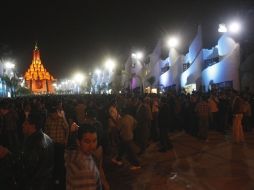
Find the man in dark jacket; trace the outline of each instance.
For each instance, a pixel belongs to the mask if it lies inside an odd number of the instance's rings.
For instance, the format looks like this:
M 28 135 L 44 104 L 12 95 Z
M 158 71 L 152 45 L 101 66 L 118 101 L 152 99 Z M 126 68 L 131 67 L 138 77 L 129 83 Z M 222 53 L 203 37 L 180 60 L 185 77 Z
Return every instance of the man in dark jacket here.
M 13 175 L 11 176 L 13 184 L 6 184 L 12 187 L 15 185 L 17 189 L 41 190 L 45 190 L 50 189 L 50 185 L 51 179 L 54 163 L 54 149 L 53 144 L 51 139 L 39 129 L 40 124 L 37 122 L 40 121 L 40 115 L 32 112 L 28 117 L 28 118 L 23 124 L 23 132 L 25 136 L 25 140 L 22 148 L 20 151 L 18 156 L 16 156 L 6 148 L 0 145 L 0 161 L 4 160 L 8 160 L 10 162 L 9 165 L 16 164 L 12 166 L 13 170 Z
M 161 149 L 158 151 L 163 152 L 165 152 L 173 148 L 171 141 L 168 136 L 169 131 L 169 127 L 172 122 L 172 115 L 169 114 L 173 112 L 171 112 L 168 104 L 167 101 L 166 97 L 162 97 L 161 102 L 160 108 L 158 116 L 159 125 L 160 135 L 160 141 Z

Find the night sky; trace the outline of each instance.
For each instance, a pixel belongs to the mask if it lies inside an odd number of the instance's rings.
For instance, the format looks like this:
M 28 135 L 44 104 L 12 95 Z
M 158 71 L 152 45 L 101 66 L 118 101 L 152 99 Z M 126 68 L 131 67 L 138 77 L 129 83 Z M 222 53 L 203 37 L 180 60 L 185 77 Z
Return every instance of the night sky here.
M 170 34 L 178 34 L 181 38 L 180 52 L 186 53 L 188 47 L 196 32 L 198 24 L 202 24 L 204 37 L 204 46 L 208 48 L 216 44 L 220 34 L 216 31 L 219 23 L 228 21 L 232 18 L 253 14 L 253 5 L 252 1 L 190 1 L 163 1 L 157 0 L 151 1 L 137 1 L 123 0 L 113 1 L 109 0 L 57 1 L 52 0 L 48 1 L 30 1 L 26 3 L 22 2 L 8 1 L 10 3 L 2 3 L 0 14 L 1 25 L 0 36 L 0 52 L 1 58 L 6 58 L 10 57 L 14 59 L 16 63 L 18 73 L 23 74 L 31 63 L 33 48 L 37 40 L 41 54 L 41 58 L 45 66 L 49 71 L 56 78 L 70 77 L 72 73 L 78 70 L 87 71 L 101 65 L 107 56 L 115 57 L 120 65 L 124 62 L 133 49 L 141 49 L 147 53 L 151 52 L 159 39 L 163 39 Z

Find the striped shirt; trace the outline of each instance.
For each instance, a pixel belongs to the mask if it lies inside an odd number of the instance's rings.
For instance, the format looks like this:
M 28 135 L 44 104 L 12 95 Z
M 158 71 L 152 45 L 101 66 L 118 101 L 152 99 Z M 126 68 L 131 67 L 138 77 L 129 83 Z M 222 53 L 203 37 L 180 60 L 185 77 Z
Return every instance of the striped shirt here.
M 94 160 L 93 159 L 91 155 L 88 156 L 81 152 L 82 151 L 72 150 L 66 150 L 65 155 L 66 176 L 66 190 L 101 190 L 102 188 L 99 172 Z

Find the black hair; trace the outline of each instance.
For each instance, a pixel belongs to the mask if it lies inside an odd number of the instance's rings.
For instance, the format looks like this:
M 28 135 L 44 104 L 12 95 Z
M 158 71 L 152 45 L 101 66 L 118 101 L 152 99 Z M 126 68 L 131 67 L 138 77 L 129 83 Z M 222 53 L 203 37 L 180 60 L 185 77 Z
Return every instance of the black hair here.
M 97 117 L 97 114 L 95 109 L 89 108 L 86 110 L 86 115 L 90 117 Z
M 4 99 L 0 101 L 0 108 L 5 109 L 9 109 L 10 107 L 10 101 L 8 99 Z
M 42 127 L 42 122 L 43 118 L 40 112 L 35 111 L 31 111 L 29 115 L 28 116 L 27 120 L 30 124 L 35 125 L 36 129 L 41 129 Z
M 79 127 L 78 131 L 77 136 L 80 141 L 82 139 L 84 134 L 87 133 L 94 133 L 98 134 L 97 133 L 96 127 L 90 124 L 83 124 Z

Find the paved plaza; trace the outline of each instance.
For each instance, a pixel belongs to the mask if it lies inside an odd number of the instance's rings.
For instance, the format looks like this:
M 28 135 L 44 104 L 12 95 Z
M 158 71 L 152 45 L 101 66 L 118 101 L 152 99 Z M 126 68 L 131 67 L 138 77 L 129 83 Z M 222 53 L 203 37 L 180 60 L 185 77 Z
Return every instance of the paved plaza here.
M 163 153 L 158 152 L 158 148 L 155 143 L 150 145 L 146 153 L 140 157 L 142 169 L 134 171 L 129 171 L 129 166 L 127 162 L 122 166 L 117 166 L 107 161 L 106 162 L 105 170 L 112 190 L 197 190 L 254 190 L 254 133 L 252 132 L 246 134 L 246 143 L 242 144 L 233 144 L 230 132 L 225 135 L 223 135 L 217 132 L 209 132 L 209 139 L 207 142 L 201 141 L 183 132 L 179 132 L 171 135 L 174 147 L 174 150 Z

